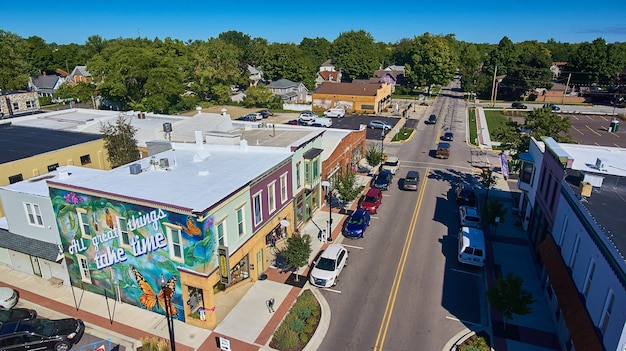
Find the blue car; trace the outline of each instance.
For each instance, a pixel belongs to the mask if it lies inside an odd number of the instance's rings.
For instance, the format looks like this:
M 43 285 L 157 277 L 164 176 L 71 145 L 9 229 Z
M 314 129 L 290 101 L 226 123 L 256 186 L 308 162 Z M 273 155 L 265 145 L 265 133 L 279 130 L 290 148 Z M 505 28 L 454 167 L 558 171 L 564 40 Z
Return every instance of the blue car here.
M 352 238 L 363 238 L 365 230 L 369 226 L 370 220 L 370 215 L 368 211 L 363 209 L 357 209 L 347 219 L 343 229 L 343 233 L 345 237 Z

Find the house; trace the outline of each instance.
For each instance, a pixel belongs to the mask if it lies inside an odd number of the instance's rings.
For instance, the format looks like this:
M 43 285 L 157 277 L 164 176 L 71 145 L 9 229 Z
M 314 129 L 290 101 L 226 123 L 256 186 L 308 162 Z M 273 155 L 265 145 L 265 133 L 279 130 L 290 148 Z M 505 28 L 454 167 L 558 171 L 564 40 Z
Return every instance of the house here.
M 340 71 L 319 71 L 316 78 L 315 82 L 316 84 L 316 88 L 323 83 L 327 82 L 334 83 L 339 83 L 341 82 L 342 74 Z
M 49 97 L 54 98 L 56 89 L 65 81 L 62 77 L 55 75 L 48 75 L 44 74 L 36 77 L 30 77 L 28 84 L 29 90 L 36 92 L 39 97 Z
M 37 95 L 34 91 L 0 91 L 0 119 L 13 117 L 25 114 L 40 112 L 40 107 Z
M 402 85 L 404 81 L 405 71 L 405 66 L 400 66 L 392 65 L 382 69 L 376 70 L 374 73 L 374 77 L 379 78 L 379 83 L 385 83 L 395 85 Z
M 593 350 L 618 350 L 623 348 L 626 331 L 626 316 L 618 311 L 626 301 L 626 238 L 623 229 L 626 225 L 626 219 L 621 214 L 626 203 L 626 171 L 626 150 L 621 148 L 559 143 L 547 137 L 540 142 L 532 139 L 518 182 L 531 186 L 535 196 L 530 211 L 523 210 L 522 214 L 528 222 L 529 242 L 537 257 L 537 269 L 544 282 L 544 291 L 562 349 Z
M 567 64 L 567 62 L 552 62 L 551 66 L 550 67 L 550 71 L 552 72 L 553 76 L 553 78 L 558 78 L 561 74 L 562 70 L 564 69 Z
M 321 65 L 319 69 L 319 72 L 326 72 L 324 71 L 332 72 L 336 72 L 337 70 L 334 63 L 335 62 L 330 59 L 329 59 L 324 62 Z
M 388 84 L 374 83 L 376 84 L 353 82 L 351 83 L 324 83 L 315 90 L 312 97 L 313 103 L 312 107 L 314 111 L 322 111 L 331 108 L 343 108 L 344 110 L 359 113 L 370 113 L 375 114 L 380 112 L 385 108 L 389 106 L 391 99 L 391 92 L 392 86 Z
M 75 84 L 80 82 L 85 83 L 91 83 L 93 79 L 91 74 L 87 71 L 86 66 L 76 66 L 68 76 L 65 81 L 70 84 Z
M 263 82 L 264 78 L 263 77 L 263 72 L 258 68 L 254 67 L 250 65 L 247 65 L 247 69 L 249 73 L 250 86 L 257 86 L 258 82 Z
M 271 90 L 273 94 L 280 97 L 283 102 L 299 103 L 303 103 L 307 101 L 308 89 L 302 83 L 298 82 L 293 82 L 287 79 L 280 79 L 267 85 L 267 88 Z

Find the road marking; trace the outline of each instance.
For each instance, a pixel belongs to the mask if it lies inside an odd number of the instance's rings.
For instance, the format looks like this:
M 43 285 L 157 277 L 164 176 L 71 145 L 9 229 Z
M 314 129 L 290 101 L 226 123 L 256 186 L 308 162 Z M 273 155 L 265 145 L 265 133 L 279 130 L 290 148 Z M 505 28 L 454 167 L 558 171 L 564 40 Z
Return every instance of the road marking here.
M 578 132 L 582 135 L 584 135 L 584 133 L 575 127 L 572 126 L 572 130 L 573 129 Z
M 590 127 L 587 125 L 585 125 L 586 128 L 597 135 L 597 136 L 601 136 L 601 134 L 594 130 Z
M 480 277 L 482 277 L 482 274 L 481 274 L 470 272 L 465 271 L 457 269 L 451 269 L 451 271 L 455 271 L 456 272 L 468 274 Z
M 462 322 L 464 324 L 478 325 L 482 325 L 483 324 L 471 322 L 464 320 L 459 319 L 454 317 L 448 316 L 446 316 L 446 319 Z
M 376 220 L 380 219 L 378 216 L 372 216 L 369 218 L 374 219 L 378 219 Z
M 426 176 L 423 182 L 422 182 L 420 190 L 411 220 L 402 251 L 395 274 L 383 317 L 379 329 L 374 348 L 372 349 L 375 351 L 383 351 L 385 340 L 391 319 L 396 299 L 403 273 L 408 257 L 409 249 L 411 245 L 412 239 L 415 232 L 415 228 L 419 212 L 422 204 L 428 178 Z M 427 169 L 425 173 L 429 174 L 429 169 Z
M 363 248 L 364 247 L 350 245 L 344 244 L 342 241 L 342 246 L 351 248 L 358 249 L 362 250 Z

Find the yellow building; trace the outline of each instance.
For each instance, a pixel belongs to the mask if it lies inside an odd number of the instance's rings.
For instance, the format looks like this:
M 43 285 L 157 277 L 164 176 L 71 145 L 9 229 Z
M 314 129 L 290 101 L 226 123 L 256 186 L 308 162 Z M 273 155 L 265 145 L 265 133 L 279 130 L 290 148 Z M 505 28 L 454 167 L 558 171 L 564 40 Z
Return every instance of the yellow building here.
M 67 165 L 73 165 L 106 170 L 111 168 L 104 145 L 104 141 L 100 135 L 11 125 L 10 123 L 0 124 L 0 181 L 0 186 L 3 186 L 41 175 L 55 170 L 59 167 Z M 0 203 L 0 217 L 4 217 L 4 211 Z
M 343 108 L 346 112 L 376 114 L 381 112 L 385 108 L 389 106 L 391 99 L 392 85 L 384 83 L 370 83 L 366 82 L 350 83 L 332 83 L 326 82 L 319 86 L 312 95 L 312 107 L 313 111 L 321 111 L 332 108 Z

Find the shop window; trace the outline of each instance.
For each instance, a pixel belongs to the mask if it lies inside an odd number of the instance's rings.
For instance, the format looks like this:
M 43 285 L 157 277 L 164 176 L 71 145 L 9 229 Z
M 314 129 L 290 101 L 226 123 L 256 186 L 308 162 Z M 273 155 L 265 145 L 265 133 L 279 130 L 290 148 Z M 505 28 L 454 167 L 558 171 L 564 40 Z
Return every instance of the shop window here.
M 189 286 L 188 289 L 189 295 L 186 303 L 189 307 L 190 311 L 189 318 L 204 320 L 201 313 L 204 308 L 203 295 L 203 289 Z
M 22 174 L 18 174 L 9 177 L 9 184 L 13 184 L 19 182 L 23 180 L 23 178 Z
M 91 164 L 91 159 L 89 154 L 88 154 L 80 157 L 81 165 Z
M 249 268 L 248 255 L 238 262 L 232 268 L 230 272 L 231 278 L 231 285 L 236 284 L 248 278 L 249 278 Z
M 47 170 L 48 168 L 48 172 L 51 172 L 56 170 L 59 166 L 59 164 L 57 163 L 49 165 L 48 164 Z

